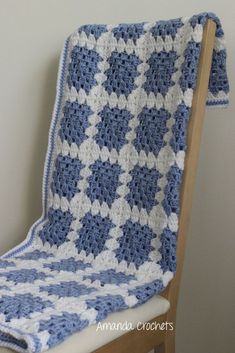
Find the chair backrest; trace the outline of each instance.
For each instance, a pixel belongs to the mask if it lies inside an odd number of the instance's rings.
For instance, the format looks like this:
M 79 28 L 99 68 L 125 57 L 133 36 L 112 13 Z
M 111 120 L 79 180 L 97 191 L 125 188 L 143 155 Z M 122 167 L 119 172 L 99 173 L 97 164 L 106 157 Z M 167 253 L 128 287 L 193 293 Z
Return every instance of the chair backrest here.
M 197 83 L 193 98 L 191 114 L 189 122 L 187 137 L 187 151 L 185 159 L 185 166 L 181 191 L 181 209 L 179 221 L 179 225 L 177 245 L 177 268 L 175 276 L 163 294 L 166 297 L 170 300 L 171 306 L 169 313 L 169 321 L 174 321 L 175 318 L 180 282 L 183 266 L 187 232 L 188 228 L 192 204 L 192 199 L 199 153 L 200 143 L 208 89 L 209 78 L 211 66 L 213 49 L 214 45 L 216 25 L 212 20 L 208 20 L 204 28 L 202 44 L 199 64 L 197 78 Z

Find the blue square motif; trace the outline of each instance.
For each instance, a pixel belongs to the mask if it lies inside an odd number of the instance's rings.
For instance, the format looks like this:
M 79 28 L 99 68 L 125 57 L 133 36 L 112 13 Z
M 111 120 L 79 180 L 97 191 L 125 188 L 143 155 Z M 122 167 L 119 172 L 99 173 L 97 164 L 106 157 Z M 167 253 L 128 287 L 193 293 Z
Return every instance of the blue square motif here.
M 154 294 L 159 293 L 165 288 L 161 279 L 159 281 L 158 279 L 151 282 L 143 284 L 138 286 L 133 289 L 128 290 L 129 295 L 134 295 L 138 299 L 139 303 L 144 303 L 154 295 Z
M 179 80 L 180 86 L 184 93 L 187 89 L 195 89 L 196 85 L 197 71 L 197 64 L 199 59 L 201 48 L 201 44 L 193 41 L 190 41 L 187 45 L 186 49 L 185 50 L 185 58 L 183 63 L 182 64 L 181 69 L 182 73 L 180 78 Z
M 133 40 L 134 44 L 144 33 L 144 23 L 132 24 L 127 24 L 123 23 L 125 24 L 120 24 L 112 30 L 112 32 L 114 36 L 117 40 L 122 39 L 126 42 L 129 40 Z
M 179 214 L 180 202 L 180 187 L 183 171 L 180 169 L 175 165 L 173 165 L 170 169 L 167 174 L 167 180 L 168 182 L 164 189 L 165 198 L 164 199 L 162 203 L 163 208 L 167 215 L 168 216 L 172 213 L 176 213 L 177 215 Z
M 58 315 L 51 315 L 49 319 L 39 321 L 40 325 L 39 326 L 39 332 L 44 331 L 48 332 L 49 336 L 47 342 L 48 347 L 50 348 L 63 341 L 68 336 L 88 326 L 89 322 L 88 320 L 82 320 L 79 314 L 66 312 L 66 308 L 63 312 Z
M 175 273 L 176 269 L 176 249 L 177 235 L 176 233 L 171 231 L 169 228 L 165 228 L 162 233 L 160 237 L 161 245 L 159 251 L 161 254 L 161 259 L 159 263 L 164 272 L 169 271 L 171 271 Z
M 106 284 L 113 284 L 128 283 L 132 280 L 136 280 L 136 277 L 133 275 L 126 275 L 125 273 L 121 272 L 117 272 L 117 271 L 113 269 L 110 269 L 96 273 L 93 273 L 89 275 L 84 276 L 84 279 L 89 279 L 93 282 L 97 280 L 100 281 L 101 285 L 102 286 L 104 286 Z
M 209 84 L 210 90 L 212 94 L 216 95 L 221 91 L 223 91 L 228 94 L 229 92 L 229 85 L 228 78 L 226 72 L 226 60 L 227 54 L 225 48 L 224 50 L 216 51 L 216 49 L 213 53 L 214 57 L 215 60 L 212 60 L 211 75 L 210 74 Z M 220 78 L 220 82 L 218 84 L 218 77 Z M 220 65 L 217 65 L 219 61 Z
M 175 51 L 170 51 L 168 52 L 164 51 L 159 52 L 153 52 L 150 57 L 147 63 L 148 63 L 150 67 L 145 74 L 146 77 L 146 81 L 143 85 L 143 87 L 149 95 L 152 91 L 155 95 L 160 92 L 164 97 L 168 91 L 170 87 L 174 85 L 174 83 L 172 80 L 172 75 L 176 70 L 174 66 L 177 58 L 177 55 Z
M 17 283 L 32 283 L 37 280 L 46 280 L 44 279 L 51 276 L 49 275 L 47 275 L 43 272 L 39 272 L 35 269 L 34 268 L 32 269 L 23 269 L 13 270 L 8 272 L 4 272 L 0 273 L 0 277 L 6 277 L 7 282 L 8 281 L 11 281 Z
M 146 167 L 141 167 L 137 165 L 131 172 L 132 179 L 128 184 L 130 191 L 126 197 L 127 200 L 131 207 L 137 206 L 139 210 L 143 208 L 147 210 L 148 213 L 151 209 L 158 203 L 155 199 L 156 192 L 157 192 L 161 189 L 157 185 L 157 179 L 161 176 L 159 172 L 155 169 L 150 169 Z
M 77 102 L 71 102 L 67 101 L 64 108 L 63 113 L 63 117 L 61 121 L 61 127 L 59 131 L 59 135 L 62 141 L 66 140 L 70 144 L 75 143 L 79 146 L 86 138 L 85 131 L 87 127 L 88 129 L 89 124 L 88 117 L 93 113 L 89 106 L 85 104 L 80 104 Z
M 136 138 L 134 141 L 134 146 L 139 153 L 143 149 L 147 155 L 150 151 L 156 155 L 158 154 L 162 147 L 164 147 L 165 143 L 163 139 L 165 134 L 168 130 L 166 125 L 167 121 L 170 117 L 170 113 L 163 108 L 158 110 L 155 108 L 150 108 L 144 107 L 144 108 L 138 117 L 139 121 L 139 124 L 136 130 Z
M 75 272 L 78 270 L 84 270 L 88 267 L 92 267 L 91 266 L 90 264 L 84 264 L 82 261 L 78 260 L 77 261 L 72 257 L 67 259 L 62 259 L 62 260 L 44 264 L 44 268 L 48 268 L 52 270 L 53 271 L 60 271 Z
M 52 254 L 48 253 L 45 251 L 34 250 L 34 251 L 25 253 L 21 256 L 17 256 L 17 259 L 30 260 L 36 261 L 37 260 L 42 259 L 46 259 L 50 257 L 55 257 Z
M 101 203 L 106 202 L 110 207 L 116 197 L 116 190 L 119 185 L 119 176 L 121 172 L 121 167 L 117 164 L 111 164 L 108 162 L 102 162 L 101 160 L 97 160 L 91 167 L 92 174 L 88 179 L 89 186 L 87 190 L 87 195 L 93 203 L 96 199 Z
M 129 121 L 132 117 L 131 113 L 124 109 L 112 108 L 107 104 L 100 113 L 101 121 L 97 126 L 98 132 L 95 138 L 100 147 L 106 146 L 110 151 L 113 148 L 119 151 L 126 142 L 125 135 L 130 129 L 128 126 Z
M 78 283 L 79 282 L 73 281 L 63 281 L 57 284 L 50 284 L 47 286 L 40 286 L 40 292 L 48 292 L 49 295 L 55 295 L 61 298 L 62 297 L 79 297 L 83 295 L 89 294 L 95 290 L 95 288 L 91 287 L 87 287 L 86 285 Z
M 115 250 L 116 256 L 119 262 L 123 260 L 129 264 L 133 262 L 137 267 L 141 265 L 148 260 L 149 253 L 153 249 L 151 245 L 151 241 L 155 236 L 152 230 L 146 225 L 142 226 L 138 223 L 134 223 L 128 220 L 123 227 L 123 236 L 119 240 L 119 249 Z
M 188 107 L 183 103 L 181 103 L 178 107 L 174 114 L 175 123 L 174 124 L 172 128 L 172 136 L 170 141 L 170 145 L 174 152 L 176 153 L 180 151 L 184 151 L 186 146 L 187 126 L 189 118 L 189 114 L 190 108 Z
M 95 257 L 104 250 L 105 242 L 109 237 L 109 233 L 110 229 L 114 226 L 109 218 L 104 218 L 99 215 L 94 216 L 90 213 L 87 213 L 83 219 L 81 220 L 82 226 L 78 234 L 78 238 L 75 242 L 78 252 L 85 251 L 87 255 L 92 253 Z
M 65 242 L 70 229 L 71 222 L 73 221 L 73 217 L 71 213 L 68 211 L 64 212 L 59 209 L 56 210 L 52 208 L 51 207 L 48 211 L 48 220 L 41 230 L 40 229 L 39 235 L 43 243 L 48 242 L 49 242 L 50 245 L 54 245 L 59 246 Z
M 88 299 L 86 302 L 88 309 L 94 308 L 98 313 L 96 318 L 97 322 L 105 319 L 109 313 L 121 310 L 122 309 L 127 309 L 128 307 L 124 300 L 122 296 L 117 294 L 118 295 L 106 294 L 108 295 L 97 296 L 93 299 Z
M 30 293 L 20 294 L 15 293 L 14 296 L 9 296 L 5 295 L 1 296 L 0 301 L 0 313 L 4 314 L 6 318 L 6 322 L 13 320 L 11 319 L 29 318 L 33 312 L 43 312 L 44 309 L 49 308 L 53 308 L 54 306 L 50 300 L 44 300 L 38 296 L 34 296 Z
M 51 188 L 53 193 L 57 193 L 61 197 L 66 197 L 70 201 L 74 197 L 76 193 L 80 191 L 77 185 L 78 181 L 81 179 L 80 174 L 81 168 L 82 170 L 83 165 L 80 160 L 59 154 L 57 158 L 55 165 L 55 169 L 53 173 L 53 180 L 51 184 Z
M 100 55 L 96 51 L 87 49 L 78 45 L 73 48 L 71 55 L 71 61 L 69 65 L 68 70 L 69 74 L 67 79 L 69 87 L 75 87 L 77 91 L 84 89 L 88 94 L 92 87 L 98 83 L 95 78 L 95 74 L 99 72 L 98 64 L 101 59 Z
M 135 79 L 139 74 L 137 70 L 137 66 L 142 62 L 136 55 L 132 54 L 128 54 L 124 52 L 120 53 L 113 51 L 108 61 L 110 67 L 106 71 L 107 80 L 102 84 L 110 95 L 113 91 L 119 96 L 122 94 L 127 97 L 136 87 L 135 83 Z
M 179 17 L 177 19 L 169 21 L 158 21 L 155 25 L 151 30 L 152 35 L 156 38 L 158 36 L 159 36 L 164 39 L 165 39 L 166 36 L 171 36 L 172 38 L 176 38 L 175 37 L 179 28 L 181 28 L 184 24 Z
M 83 32 L 85 32 L 87 36 L 92 35 L 94 36 L 96 40 L 104 33 L 107 32 L 107 26 L 105 25 L 96 25 L 95 27 L 92 25 L 87 24 L 89 25 L 84 25 L 79 28 L 78 33 L 81 34 Z

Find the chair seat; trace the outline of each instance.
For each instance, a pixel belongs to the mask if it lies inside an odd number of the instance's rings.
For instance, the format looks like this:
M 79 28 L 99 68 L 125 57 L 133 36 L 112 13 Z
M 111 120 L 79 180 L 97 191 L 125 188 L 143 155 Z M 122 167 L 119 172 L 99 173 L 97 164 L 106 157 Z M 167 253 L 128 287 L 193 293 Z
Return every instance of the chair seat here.
M 110 323 L 112 324 L 119 323 L 123 324 L 121 328 L 113 331 L 109 324 L 108 329 L 102 329 L 100 324 L 93 325 L 69 337 L 62 343 L 48 351 L 51 353 L 62 353 L 66 352 L 73 353 L 89 353 L 108 343 L 124 334 L 129 329 L 123 325 L 127 322 L 132 324 L 132 327 L 136 327 L 139 322 L 145 322 L 166 313 L 170 309 L 170 304 L 168 300 L 158 295 L 156 295 L 146 303 L 138 307 L 125 310 L 109 315 L 107 319 L 102 321 L 101 323 Z M 12 349 L 0 347 L 0 353 L 12 353 Z

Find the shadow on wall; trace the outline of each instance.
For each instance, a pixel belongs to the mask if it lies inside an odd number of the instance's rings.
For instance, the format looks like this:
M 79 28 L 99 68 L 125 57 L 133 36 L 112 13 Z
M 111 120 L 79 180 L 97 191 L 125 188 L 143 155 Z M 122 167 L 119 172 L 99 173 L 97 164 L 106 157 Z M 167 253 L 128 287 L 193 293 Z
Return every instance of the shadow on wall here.
M 45 81 L 42 87 L 42 94 L 41 109 L 36 113 L 37 115 L 36 137 L 32 147 L 33 151 L 33 157 L 31 162 L 30 171 L 28 178 L 27 212 L 26 224 L 30 227 L 36 219 L 37 220 L 41 215 L 42 211 L 42 183 L 44 164 L 47 150 L 49 130 L 50 124 L 51 122 L 56 92 L 56 86 L 57 74 L 59 63 L 59 57 L 55 58 L 49 63 L 47 72 L 45 74 Z
M 37 93 L 42 97 L 39 111 L 35 111 L 36 116 L 35 120 L 36 122 L 35 131 L 36 131 L 32 146 L 32 159 L 29 165 L 29 174 L 26 176 L 27 194 L 25 198 L 26 202 L 22 205 L 25 207 L 24 217 L 21 222 L 20 229 L 18 228 L 11 237 L 12 241 L 8 243 L 8 248 L 11 248 L 23 240 L 24 240 L 31 226 L 42 214 L 42 183 L 44 164 L 47 149 L 49 129 L 53 110 L 56 92 L 56 86 L 57 72 L 59 64 L 59 58 L 55 57 L 48 65 L 48 68 L 43 76 L 46 78 L 41 85 L 41 91 Z M 7 251 L 9 249 L 2 249 Z

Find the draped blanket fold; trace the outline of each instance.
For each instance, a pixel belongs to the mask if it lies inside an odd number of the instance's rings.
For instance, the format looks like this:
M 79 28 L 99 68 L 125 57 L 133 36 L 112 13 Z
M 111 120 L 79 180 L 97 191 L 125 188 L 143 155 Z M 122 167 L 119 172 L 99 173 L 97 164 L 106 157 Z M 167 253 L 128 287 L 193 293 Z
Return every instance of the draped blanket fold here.
M 55 106 L 50 130 L 48 151 L 45 166 L 43 185 L 43 215 L 31 228 L 26 240 L 3 256 L 0 261 L 0 345 L 9 347 L 19 352 L 42 352 L 64 340 L 69 335 L 105 318 L 109 313 L 140 305 L 165 288 L 174 275 L 176 268 L 176 248 L 179 210 L 179 194 L 184 166 L 187 127 L 196 81 L 204 25 L 209 17 L 216 22 L 216 38 L 209 84 L 207 105 L 227 106 L 229 86 L 226 71 L 226 54 L 223 31 L 219 19 L 213 14 L 203 13 L 192 17 L 148 23 L 110 25 L 83 25 L 67 39 L 61 57 Z

